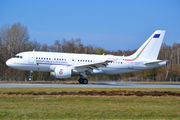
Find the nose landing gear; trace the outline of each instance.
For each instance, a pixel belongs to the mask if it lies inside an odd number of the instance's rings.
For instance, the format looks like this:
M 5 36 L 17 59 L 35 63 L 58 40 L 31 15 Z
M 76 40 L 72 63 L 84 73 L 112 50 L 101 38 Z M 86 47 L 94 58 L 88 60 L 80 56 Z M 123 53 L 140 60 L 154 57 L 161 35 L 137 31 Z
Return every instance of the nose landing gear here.
M 30 77 L 28 79 L 30 82 L 32 79 L 33 71 L 30 71 Z

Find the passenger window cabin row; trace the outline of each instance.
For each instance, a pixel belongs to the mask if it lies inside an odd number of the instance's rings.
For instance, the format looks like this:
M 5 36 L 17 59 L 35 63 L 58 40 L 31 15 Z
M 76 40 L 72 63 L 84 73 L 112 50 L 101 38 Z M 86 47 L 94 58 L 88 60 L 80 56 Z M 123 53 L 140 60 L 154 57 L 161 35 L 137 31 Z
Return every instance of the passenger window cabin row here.
M 51 60 L 51 58 L 46 58 L 40 57 L 36 57 L 37 60 Z M 66 59 L 56 58 L 55 57 L 54 60 L 59 61 L 57 60 L 62 61 L 66 61 Z M 53 59 L 52 59 L 52 60 L 53 60 Z
M 37 60 L 51 60 L 51 58 L 46 58 L 40 57 L 36 57 Z M 66 59 L 58 58 L 54 58 L 55 61 L 66 61 Z M 92 62 L 92 60 L 81 60 L 79 59 L 76 61 L 81 62 Z M 109 62 L 111 63 L 122 64 L 122 62 Z M 22 56 L 16 56 L 13 58 L 22 58 Z M 75 61 L 73 58 L 72 61 Z
M 92 60 L 79 60 L 78 58 L 78 62 L 92 62 Z
M 110 63 L 122 64 L 122 62 L 112 62 Z

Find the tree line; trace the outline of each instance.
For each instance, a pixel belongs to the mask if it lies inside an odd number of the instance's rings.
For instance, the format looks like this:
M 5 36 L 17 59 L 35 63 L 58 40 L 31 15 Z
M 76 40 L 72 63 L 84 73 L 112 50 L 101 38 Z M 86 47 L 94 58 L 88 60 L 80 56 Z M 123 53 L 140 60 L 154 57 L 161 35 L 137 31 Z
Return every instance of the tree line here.
M 12 25 L 7 24 L 3 25 L 0 30 L 0 79 L 3 80 L 8 79 L 21 80 L 25 78 L 25 77 L 29 78 L 29 71 L 25 71 L 17 70 L 10 68 L 6 65 L 6 61 L 18 53 L 26 51 L 31 51 L 35 49 L 37 51 L 58 52 L 75 53 L 96 54 L 108 54 L 120 56 L 127 56 L 132 54 L 137 50 L 120 50 L 120 49 L 116 51 L 105 50 L 104 48 L 95 46 L 96 45 L 83 45 L 80 38 L 68 40 L 64 39 L 60 40 L 55 40 L 53 45 L 41 44 L 39 43 L 35 40 L 30 40 L 30 36 L 29 36 L 27 27 L 23 25 L 20 23 L 16 23 Z M 180 45 L 179 43 L 175 43 L 171 46 L 164 43 L 161 48 L 159 54 L 158 59 L 163 60 L 168 60 L 168 65 L 163 67 L 147 70 L 132 73 L 128 73 L 119 75 L 117 76 L 124 77 L 147 77 L 151 78 L 156 77 L 165 77 L 165 79 L 167 79 L 171 77 L 180 77 Z M 34 73 L 33 77 L 39 80 L 46 79 L 50 78 L 49 77 L 49 73 L 47 72 L 34 72 Z M 110 75 L 113 76 L 113 77 L 118 75 Z

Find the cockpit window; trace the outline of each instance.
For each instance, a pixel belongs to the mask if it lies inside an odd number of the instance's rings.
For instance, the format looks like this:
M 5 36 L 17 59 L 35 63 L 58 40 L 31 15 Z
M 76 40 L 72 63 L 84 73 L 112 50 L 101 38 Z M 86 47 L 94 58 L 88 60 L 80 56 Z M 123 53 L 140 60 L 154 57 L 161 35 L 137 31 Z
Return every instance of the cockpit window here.
M 17 56 L 19 55 L 12 57 L 14 58 L 18 58 L 22 59 L 22 56 Z
M 19 58 L 19 56 L 14 56 L 14 58 Z

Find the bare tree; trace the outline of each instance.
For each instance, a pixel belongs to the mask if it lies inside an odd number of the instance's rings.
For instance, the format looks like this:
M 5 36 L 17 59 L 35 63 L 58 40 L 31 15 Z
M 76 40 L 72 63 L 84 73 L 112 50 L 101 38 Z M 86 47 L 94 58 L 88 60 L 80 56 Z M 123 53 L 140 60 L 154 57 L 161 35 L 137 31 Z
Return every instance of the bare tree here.
M 29 38 L 29 36 L 28 32 L 27 27 L 24 26 L 20 23 L 16 23 L 11 26 L 9 24 L 3 25 L 1 29 L 0 30 L 0 35 L 1 41 L 0 45 L 1 49 L 1 59 L 0 57 L 1 65 L 1 76 L 4 77 L 2 76 L 6 75 L 11 73 L 6 71 L 8 70 L 6 65 L 6 63 L 5 65 L 6 60 L 18 53 L 26 50 L 26 46 L 28 42 Z M 16 70 L 15 72 L 17 72 Z
M 56 52 L 61 52 L 62 51 L 61 48 L 60 40 L 56 40 L 54 44 L 55 46 Z
M 40 50 L 45 51 L 47 52 L 48 50 L 49 52 L 47 44 L 43 44 L 42 47 L 43 48 Z

